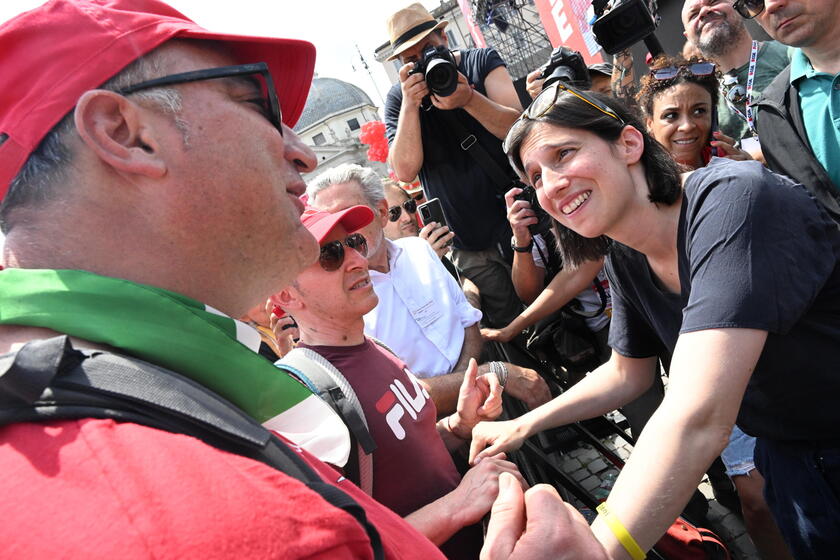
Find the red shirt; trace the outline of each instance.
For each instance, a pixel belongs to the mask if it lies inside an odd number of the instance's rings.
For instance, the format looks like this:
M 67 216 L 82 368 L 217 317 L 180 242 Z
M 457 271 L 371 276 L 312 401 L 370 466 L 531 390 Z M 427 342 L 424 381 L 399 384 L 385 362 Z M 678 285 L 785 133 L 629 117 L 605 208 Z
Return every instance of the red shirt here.
M 1 557 L 36 559 L 61 557 L 94 558 L 252 558 L 368 558 L 372 556 L 367 534 L 352 516 L 330 505 L 301 482 L 259 462 L 213 448 L 192 437 L 168 433 L 140 425 L 103 420 L 87 419 L 39 424 L 17 424 L 0 428 L 0 519 Z M 379 530 L 387 558 L 414 559 L 441 558 L 440 550 L 396 515 L 372 500 L 347 480 L 337 484 L 365 508 L 369 519 Z M 302 457 L 329 483 L 339 479 L 337 472 L 301 450 Z

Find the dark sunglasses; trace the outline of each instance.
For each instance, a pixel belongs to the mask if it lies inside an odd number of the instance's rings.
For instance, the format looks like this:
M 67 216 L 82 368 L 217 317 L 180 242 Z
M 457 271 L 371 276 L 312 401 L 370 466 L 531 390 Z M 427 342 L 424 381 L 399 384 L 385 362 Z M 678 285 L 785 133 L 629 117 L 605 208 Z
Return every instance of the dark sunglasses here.
M 319 263 L 323 270 L 330 272 L 337 270 L 342 266 L 345 256 L 344 246 L 357 251 L 361 256 L 366 257 L 368 249 L 366 239 L 361 233 L 354 233 L 349 235 L 343 240 L 337 240 L 327 243 L 321 247 L 320 252 Z
M 764 4 L 764 0 L 737 0 L 733 3 L 733 7 L 744 19 L 751 19 L 762 13 L 765 7 Z
M 388 208 L 388 218 L 390 222 L 396 222 L 400 217 L 404 208 L 407 213 L 412 214 L 416 213 L 417 207 L 417 201 L 413 199 L 409 199 L 404 202 L 400 205 L 393 206 Z
M 681 72 L 685 71 L 692 75 L 699 77 L 708 76 L 714 74 L 715 70 L 715 64 L 710 62 L 701 62 L 674 66 L 669 66 L 651 71 L 650 74 L 655 80 L 668 80 L 677 77 Z
M 117 94 L 126 95 L 143 90 L 179 84 L 213 79 L 232 78 L 240 77 L 253 82 L 254 86 L 258 88 L 262 97 L 263 111 L 266 117 L 278 130 L 282 136 L 282 115 L 274 83 L 265 62 L 254 63 L 206 69 L 170 75 L 146 81 L 117 90 Z M 262 77 L 261 82 L 256 76 Z M 249 75 L 252 79 L 248 80 Z
M 561 92 L 568 92 L 604 114 L 617 120 L 622 125 L 626 124 L 623 120 L 615 111 L 599 100 L 559 81 L 548 87 L 539 94 L 511 127 L 503 143 L 503 149 L 505 153 L 509 153 L 511 140 L 517 135 L 520 129 L 527 120 L 535 120 L 547 114 L 554 106 L 559 98 Z

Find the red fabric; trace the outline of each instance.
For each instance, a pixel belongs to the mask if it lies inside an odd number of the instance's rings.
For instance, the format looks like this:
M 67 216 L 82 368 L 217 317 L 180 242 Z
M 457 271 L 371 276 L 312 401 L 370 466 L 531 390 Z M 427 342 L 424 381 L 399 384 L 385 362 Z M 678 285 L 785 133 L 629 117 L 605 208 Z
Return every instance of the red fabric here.
M 409 378 L 406 364 L 370 340 L 366 340 L 362 345 L 346 347 L 333 347 L 321 346 L 309 347 L 324 357 L 343 374 L 355 391 L 362 405 L 371 434 L 377 445 L 373 461 L 373 498 L 404 517 L 453 490 L 460 483 L 460 476 L 436 428 L 436 410 L 432 399 Z M 409 394 L 407 399 L 402 389 Z
M 239 63 L 266 62 L 274 80 L 285 123 L 292 128 L 303 110 L 309 90 L 315 62 L 315 47 L 308 42 L 289 39 L 251 37 L 216 33 L 205 30 L 165 3 L 155 0 L 54 0 L 18 16 L 0 26 L 0 84 L 0 133 L 8 134 L 8 139 L 0 144 L 0 200 L 28 156 L 48 131 L 73 108 L 84 91 L 98 87 L 134 60 L 172 38 L 208 39 L 224 42 Z
M 298 481 L 259 462 L 217 450 L 193 438 L 133 424 L 91 419 L 40 424 L 18 424 L 0 428 L 0 519 L 0 540 L 3 557 L 32 559 L 66 557 L 83 558 L 257 558 L 371 558 L 370 546 L 364 530 L 350 515 L 330 505 Z M 380 531 L 387 557 L 411 559 L 440 558 L 440 553 L 431 543 L 394 515 L 347 482 L 340 486 L 354 496 Z M 329 481 L 338 479 L 336 472 L 303 452 L 303 457 Z

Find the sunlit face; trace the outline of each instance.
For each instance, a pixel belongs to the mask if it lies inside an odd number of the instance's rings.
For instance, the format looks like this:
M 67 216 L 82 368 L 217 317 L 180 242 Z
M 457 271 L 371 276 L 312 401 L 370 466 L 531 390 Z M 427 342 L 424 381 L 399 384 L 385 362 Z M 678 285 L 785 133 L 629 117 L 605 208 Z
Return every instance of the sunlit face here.
M 384 229 L 385 235 L 388 239 L 395 240 L 403 237 L 416 236 L 420 233 L 416 218 L 416 213 L 408 213 L 402 206 L 405 202 L 411 200 L 407 193 L 401 189 L 391 188 L 385 188 L 385 194 L 389 209 L 393 207 L 399 207 L 401 212 L 398 220 L 395 222 L 388 221 L 385 225 Z
M 682 20 L 687 40 L 695 45 L 708 56 L 718 56 L 731 47 L 734 40 L 742 33 L 746 33 L 742 17 L 733 9 L 733 0 L 686 0 L 683 7 Z
M 292 289 L 307 308 L 301 317 L 310 327 L 325 323 L 344 323 L 359 319 L 374 308 L 378 302 L 378 298 L 373 289 L 368 270 L 368 262 L 358 251 L 344 246 L 344 263 L 335 271 L 326 271 L 317 262 L 306 269 L 297 277 Z M 349 232 L 339 223 L 321 243 L 322 246 L 332 241 L 345 239 Z
M 317 259 L 317 242 L 299 221 L 303 207 L 297 197 L 306 189 L 299 172 L 314 169 L 316 162 L 315 154 L 286 126 L 283 137 L 253 101 L 258 92 L 247 81 L 220 79 L 176 85 L 182 97 L 182 108 L 178 115 L 187 130 L 188 141 L 184 142 L 184 132 L 173 123 L 161 140 L 161 150 L 167 154 L 167 179 L 178 188 L 159 189 L 154 195 L 157 212 L 164 217 L 159 229 L 162 236 L 181 249 L 181 254 L 189 254 L 192 262 L 174 263 L 186 270 L 200 270 L 210 262 L 217 272 L 195 296 L 202 297 L 226 290 L 238 290 L 250 298 L 248 308 L 291 280 L 296 274 Z M 235 64 L 232 57 L 183 41 L 163 48 L 168 49 L 167 74 Z M 245 309 L 223 309 L 238 317 Z
M 634 187 L 628 171 L 627 162 L 613 149 L 614 145 L 585 130 L 565 128 L 547 123 L 538 123 L 533 126 L 520 147 L 520 155 L 527 180 L 536 189 L 540 205 L 560 223 L 585 237 L 591 238 L 606 234 L 623 218 L 623 210 L 627 208 L 634 195 Z
M 702 151 L 708 144 L 710 137 L 713 108 L 709 92 L 697 84 L 684 82 L 661 92 L 654 98 L 651 116 L 647 120 L 648 129 L 655 139 L 669 151 L 676 161 L 694 168 L 702 166 Z
M 765 0 L 765 9 L 755 19 L 773 39 L 790 46 L 806 48 L 818 44 L 832 43 L 837 40 L 837 34 L 840 30 L 840 3 L 836 0 Z
M 441 45 L 448 45 L 447 40 L 444 34 L 439 34 L 434 31 L 430 33 L 422 40 L 415 45 L 407 49 L 401 53 L 398 58 L 404 64 L 411 62 L 417 62 L 421 57 L 423 51 L 430 46 L 435 47 Z

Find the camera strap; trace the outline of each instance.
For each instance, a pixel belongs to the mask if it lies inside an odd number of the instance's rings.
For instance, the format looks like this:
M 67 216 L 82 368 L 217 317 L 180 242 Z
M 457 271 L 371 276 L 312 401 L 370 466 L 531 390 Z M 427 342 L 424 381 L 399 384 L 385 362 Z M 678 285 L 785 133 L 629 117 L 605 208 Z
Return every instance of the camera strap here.
M 506 173 L 502 167 L 491 157 L 478 141 L 477 137 L 466 128 L 453 111 L 441 110 L 440 112 L 444 121 L 450 126 L 459 142 L 461 149 L 469 154 L 479 166 L 489 176 L 499 193 L 503 195 L 516 181 L 510 173 Z

